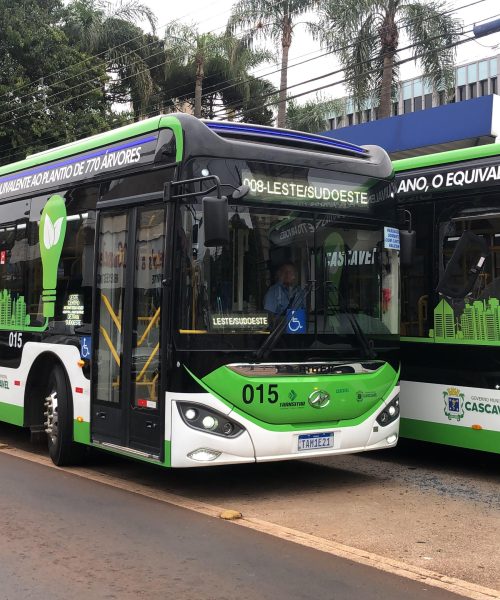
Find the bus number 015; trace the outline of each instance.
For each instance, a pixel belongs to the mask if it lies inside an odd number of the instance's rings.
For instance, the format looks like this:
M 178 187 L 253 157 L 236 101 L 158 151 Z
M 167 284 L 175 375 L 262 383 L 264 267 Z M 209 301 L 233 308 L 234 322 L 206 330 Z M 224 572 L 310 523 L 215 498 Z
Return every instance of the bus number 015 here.
M 247 384 L 242 388 L 242 399 L 245 404 L 251 404 L 255 400 L 262 404 L 265 402 L 265 396 L 269 403 L 273 404 L 277 402 L 279 398 L 278 393 L 278 384 L 268 384 L 266 391 L 263 383 L 254 387 L 253 385 Z
M 10 332 L 9 335 L 9 347 L 20 348 L 22 347 L 22 332 Z

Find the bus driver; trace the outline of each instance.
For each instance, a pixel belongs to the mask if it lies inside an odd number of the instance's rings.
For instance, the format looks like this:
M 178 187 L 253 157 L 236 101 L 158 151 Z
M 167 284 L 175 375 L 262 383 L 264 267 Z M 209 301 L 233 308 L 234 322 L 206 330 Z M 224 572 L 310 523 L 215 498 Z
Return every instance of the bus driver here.
M 297 269 L 293 263 L 288 262 L 282 264 L 278 269 L 276 273 L 276 281 L 267 291 L 264 298 L 264 309 L 269 312 L 277 316 L 282 314 L 294 301 L 297 294 L 302 295 L 302 299 L 293 307 L 296 309 L 304 309 L 305 305 L 303 295 L 303 291 L 300 287 L 296 285 L 297 279 Z

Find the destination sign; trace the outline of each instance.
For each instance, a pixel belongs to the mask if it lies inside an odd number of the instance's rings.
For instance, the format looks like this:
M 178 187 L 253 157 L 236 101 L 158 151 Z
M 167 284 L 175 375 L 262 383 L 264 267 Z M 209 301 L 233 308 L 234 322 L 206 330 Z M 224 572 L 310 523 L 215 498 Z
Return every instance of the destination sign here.
M 497 185 L 500 181 L 500 165 L 498 164 L 485 162 L 482 166 L 471 166 L 469 167 L 462 165 L 442 170 L 436 169 L 422 173 L 417 172 L 407 176 L 397 176 L 397 194 L 400 196 L 430 193 L 438 191 L 448 192 L 453 190 L 462 189 L 484 187 Z
M 155 156 L 158 134 L 154 133 L 117 144 L 90 151 L 68 158 L 15 173 L 0 177 L 0 200 L 7 197 L 18 195 L 34 190 L 38 191 L 51 188 L 55 186 L 62 187 L 68 184 L 90 178 L 103 173 L 118 171 L 126 167 L 152 162 Z
M 287 200 L 306 200 L 333 203 L 341 203 L 353 205 L 369 205 L 368 192 L 357 189 L 348 189 L 338 187 L 335 182 L 326 182 L 300 183 L 296 181 L 292 181 L 251 177 L 247 177 L 243 179 L 243 184 L 249 186 L 251 193 L 259 195 L 266 195 L 278 197 L 278 199 Z
M 247 314 L 238 314 L 216 315 L 212 315 L 211 320 L 212 329 L 224 329 L 265 330 L 269 327 L 269 321 L 267 313 L 261 313 L 251 314 Z
M 347 175 L 343 173 L 321 169 L 308 169 L 292 167 L 254 164 L 251 168 L 242 168 L 241 183 L 249 187 L 250 191 L 246 198 L 276 203 L 289 204 L 311 208 L 323 208 L 344 211 L 366 212 L 370 211 L 373 205 L 393 200 L 395 196 L 393 182 L 386 181 L 354 174 Z M 272 173 L 276 169 L 276 176 Z

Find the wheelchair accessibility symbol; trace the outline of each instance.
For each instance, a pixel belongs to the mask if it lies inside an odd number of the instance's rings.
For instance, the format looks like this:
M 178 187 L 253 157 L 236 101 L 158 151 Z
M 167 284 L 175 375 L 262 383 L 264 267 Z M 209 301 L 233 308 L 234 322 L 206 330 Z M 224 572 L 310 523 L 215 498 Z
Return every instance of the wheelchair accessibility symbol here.
M 87 359 L 87 360 L 91 358 L 91 338 L 90 336 L 80 337 L 80 354 L 82 359 Z
M 304 309 L 296 309 L 298 310 L 288 311 L 287 315 L 288 321 L 286 332 L 293 334 L 301 334 L 306 332 L 306 315 Z

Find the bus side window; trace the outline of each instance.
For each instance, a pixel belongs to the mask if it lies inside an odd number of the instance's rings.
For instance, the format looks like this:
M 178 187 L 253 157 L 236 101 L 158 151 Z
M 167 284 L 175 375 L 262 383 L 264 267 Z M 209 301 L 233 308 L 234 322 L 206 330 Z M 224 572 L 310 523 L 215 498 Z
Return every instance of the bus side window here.
M 28 281 L 26 262 L 28 254 L 27 223 L 30 201 L 23 200 L 0 205 L 0 329 L 9 330 L 23 329 L 29 320 L 26 293 L 26 288 Z
M 464 212 L 456 215 L 449 221 L 442 224 L 442 231 L 440 249 L 440 268 L 443 272 L 457 244 L 464 232 L 471 232 L 483 239 L 487 246 L 488 251 L 474 285 L 468 297 L 468 301 L 481 300 L 500 299 L 500 214 L 495 214 L 494 209 L 485 211 L 486 214 L 482 215 L 477 212 L 471 215 Z M 462 267 L 463 273 L 456 273 L 460 279 L 466 277 L 474 258 L 465 253 L 462 260 Z
M 401 335 L 411 337 L 428 337 L 430 328 L 432 328 L 432 309 L 429 304 L 433 301 L 432 267 L 433 261 L 433 242 L 434 228 L 432 227 L 434 210 L 431 203 L 419 203 L 406 206 L 411 212 L 413 228 L 416 232 L 416 248 L 415 259 L 412 264 L 401 269 Z
M 99 189 L 96 185 L 81 187 L 59 193 L 65 200 L 67 215 L 66 231 L 57 272 L 57 288 L 54 321 L 61 327 L 78 327 L 91 324 L 95 228 L 96 205 Z M 42 210 L 51 194 L 33 199 L 30 226 L 30 245 L 33 249 L 30 270 L 33 287 L 31 297 L 32 307 L 38 306 L 38 320 L 42 319 L 41 297 L 42 287 L 42 268 L 38 243 L 39 239 L 38 227 Z
M 28 275 L 26 266 L 28 253 L 27 219 L 14 223 L 0 225 L 0 328 L 16 330 L 30 324 L 27 294 Z
M 92 301 L 92 293 L 96 215 L 96 206 L 99 190 L 98 186 L 88 186 L 75 189 L 66 194 L 67 222 L 65 242 L 62 250 L 58 278 L 57 292 L 58 300 L 56 307 L 55 319 L 72 326 L 90 325 L 91 321 Z M 74 313 L 70 313 L 70 307 L 75 307 Z

